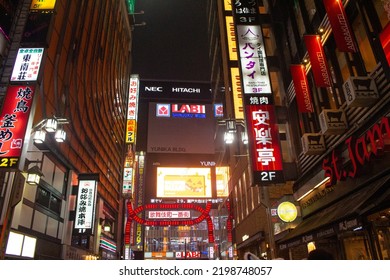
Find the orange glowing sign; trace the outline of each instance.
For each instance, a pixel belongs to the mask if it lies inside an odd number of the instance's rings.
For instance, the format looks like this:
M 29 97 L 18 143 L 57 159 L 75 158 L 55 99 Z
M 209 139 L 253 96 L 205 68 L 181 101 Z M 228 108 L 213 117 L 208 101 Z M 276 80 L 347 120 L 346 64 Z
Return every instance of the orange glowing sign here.
M 30 8 L 32 10 L 53 10 L 55 6 L 56 2 L 56 0 L 32 0 L 32 2 Z
M 210 168 L 166 168 L 162 167 L 157 169 L 157 197 L 195 197 L 199 198 L 210 197 L 212 196 L 211 179 Z

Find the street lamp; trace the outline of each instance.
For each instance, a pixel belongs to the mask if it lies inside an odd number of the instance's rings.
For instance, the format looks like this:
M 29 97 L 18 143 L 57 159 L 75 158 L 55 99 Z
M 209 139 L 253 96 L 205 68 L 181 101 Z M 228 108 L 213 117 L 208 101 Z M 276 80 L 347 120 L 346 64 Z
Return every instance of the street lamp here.
M 46 131 L 44 130 L 38 130 L 34 132 L 34 134 L 33 139 L 34 143 L 41 144 L 45 141 L 46 133 Z
M 64 129 L 62 127 L 58 129 L 57 129 L 55 133 L 55 137 L 54 135 L 56 141 L 61 143 L 65 141 L 66 137 L 66 133 Z
M 65 118 L 58 118 L 54 116 L 53 118 L 46 118 L 40 121 L 33 129 L 34 133 L 33 138 L 34 143 L 39 144 L 40 144 L 44 143 L 45 139 L 47 133 L 54 133 L 54 139 L 58 142 L 60 143 L 65 141 L 66 137 L 66 133 L 63 126 L 65 124 L 69 124 L 69 121 Z
M 234 142 L 235 136 L 237 133 L 237 126 L 241 126 L 242 130 L 240 134 L 241 138 L 241 140 L 245 145 L 248 144 L 248 136 L 246 131 L 246 127 L 244 121 L 245 120 L 227 119 L 225 120 L 219 121 L 220 126 L 221 125 L 225 125 L 224 140 L 225 144 L 231 144 Z
M 52 133 L 56 131 L 57 129 L 57 125 L 58 123 L 56 119 L 54 118 L 51 118 L 47 119 L 45 124 L 44 127 L 47 132 Z
M 31 185 L 38 185 L 40 181 L 40 179 L 43 175 L 43 173 L 37 165 L 35 165 L 27 170 L 27 177 L 26 182 Z
M 111 232 L 111 225 L 109 221 L 105 219 L 101 218 L 103 219 L 100 219 L 101 225 L 102 223 L 103 231 L 106 232 Z

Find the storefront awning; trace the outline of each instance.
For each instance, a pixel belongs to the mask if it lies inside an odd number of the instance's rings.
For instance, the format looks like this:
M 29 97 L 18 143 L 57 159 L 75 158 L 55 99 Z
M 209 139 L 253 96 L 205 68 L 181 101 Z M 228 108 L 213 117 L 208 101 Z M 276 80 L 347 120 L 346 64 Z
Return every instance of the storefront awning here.
M 243 248 L 244 247 L 255 241 L 256 241 L 260 240 L 264 238 L 264 232 L 261 231 L 261 232 L 256 233 L 256 234 L 249 238 L 237 245 L 237 249 Z
M 284 243 L 287 241 L 325 226 L 338 221 L 361 213 L 361 209 L 366 207 L 365 202 L 369 200 L 380 189 L 385 185 L 390 182 L 390 175 L 384 177 L 369 184 L 369 185 L 358 191 L 348 195 L 339 201 L 319 212 L 303 220 L 300 224 L 284 237 L 278 241 L 279 244 Z

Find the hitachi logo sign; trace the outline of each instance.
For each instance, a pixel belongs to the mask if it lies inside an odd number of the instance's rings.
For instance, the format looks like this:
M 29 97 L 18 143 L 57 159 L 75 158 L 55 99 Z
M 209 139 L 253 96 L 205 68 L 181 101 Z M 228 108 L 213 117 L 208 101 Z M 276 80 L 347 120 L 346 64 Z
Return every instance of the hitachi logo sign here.
M 151 87 L 145 86 L 145 91 L 150 92 L 163 92 L 163 87 L 159 87 L 149 86 Z
M 172 92 L 187 93 L 201 93 L 201 92 L 200 88 L 185 88 L 177 87 L 173 87 L 172 90 Z

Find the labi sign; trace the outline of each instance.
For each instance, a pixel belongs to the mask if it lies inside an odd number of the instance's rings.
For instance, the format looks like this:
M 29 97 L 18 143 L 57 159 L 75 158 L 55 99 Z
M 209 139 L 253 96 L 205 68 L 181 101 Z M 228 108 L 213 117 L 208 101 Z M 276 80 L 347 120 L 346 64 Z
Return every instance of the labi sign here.
M 325 177 L 330 177 L 330 181 L 328 185 L 333 185 L 348 178 L 356 178 L 359 174 L 359 170 L 375 158 L 383 154 L 386 146 L 390 145 L 390 132 L 389 117 L 383 117 L 380 121 L 372 127 L 363 135 L 357 138 L 352 136 L 346 139 L 345 142 L 348 152 L 349 159 L 345 159 L 339 155 L 341 155 L 340 151 L 336 149 L 332 151 L 331 155 L 323 160 L 322 168 L 325 170 Z M 344 167 L 344 163 L 350 161 L 350 165 Z

